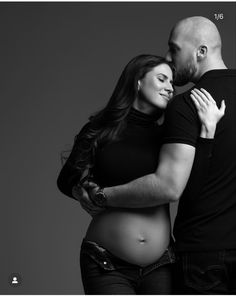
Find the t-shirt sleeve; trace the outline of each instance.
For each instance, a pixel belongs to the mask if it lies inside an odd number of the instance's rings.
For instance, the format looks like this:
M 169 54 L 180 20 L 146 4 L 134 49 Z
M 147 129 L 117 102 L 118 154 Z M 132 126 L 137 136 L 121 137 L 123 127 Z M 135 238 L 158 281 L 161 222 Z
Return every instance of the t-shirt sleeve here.
M 189 92 L 182 95 L 176 96 L 170 104 L 169 104 L 165 114 L 163 143 L 180 143 L 187 144 L 191 145 L 195 147 L 200 133 L 200 122 L 198 118 L 197 112 L 190 97 L 189 98 Z
M 75 199 L 72 195 L 72 190 L 73 186 L 79 182 L 82 176 L 83 172 L 82 172 L 76 168 L 75 162 L 78 156 L 77 142 L 79 137 L 80 136 L 85 132 L 87 131 L 91 123 L 87 123 L 81 130 L 77 136 L 75 137 L 73 147 L 71 152 L 65 163 L 62 168 L 57 179 L 57 185 L 60 191 L 64 194 L 70 197 Z

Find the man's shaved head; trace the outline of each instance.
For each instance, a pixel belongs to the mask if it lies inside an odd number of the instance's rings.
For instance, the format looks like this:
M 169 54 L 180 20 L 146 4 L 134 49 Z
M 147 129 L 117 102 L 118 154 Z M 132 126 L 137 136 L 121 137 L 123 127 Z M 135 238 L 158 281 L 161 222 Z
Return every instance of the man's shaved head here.
M 191 17 L 184 19 L 177 23 L 173 30 L 173 32 L 180 34 L 190 42 L 196 46 L 205 45 L 207 45 L 210 50 L 215 51 L 221 50 L 221 38 L 218 30 L 214 23 L 208 19 L 204 17 L 198 16 L 193 16 L 195 17 Z
M 213 22 L 206 18 L 201 16 L 193 16 L 181 20 L 175 25 L 170 34 L 169 41 L 169 50 L 166 57 L 169 61 L 172 61 L 176 69 L 175 82 L 178 85 L 183 85 L 190 81 L 195 82 L 207 71 L 211 69 L 215 69 L 221 67 L 225 67 L 221 55 L 221 39 L 219 31 Z

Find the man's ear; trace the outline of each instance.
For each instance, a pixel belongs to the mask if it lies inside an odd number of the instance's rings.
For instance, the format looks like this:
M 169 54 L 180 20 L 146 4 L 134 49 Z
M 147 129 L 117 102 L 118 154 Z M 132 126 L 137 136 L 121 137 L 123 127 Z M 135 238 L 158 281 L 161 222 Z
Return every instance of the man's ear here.
M 208 50 L 207 46 L 206 45 L 203 45 L 199 46 L 199 47 L 197 51 L 197 61 L 200 61 L 204 59 L 205 58 L 206 58 Z

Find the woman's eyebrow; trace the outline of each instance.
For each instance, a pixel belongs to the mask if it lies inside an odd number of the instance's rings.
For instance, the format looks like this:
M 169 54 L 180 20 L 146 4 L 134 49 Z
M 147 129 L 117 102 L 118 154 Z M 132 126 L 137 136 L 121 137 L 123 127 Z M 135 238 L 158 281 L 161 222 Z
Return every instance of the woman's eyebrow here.
M 157 75 L 161 75 L 168 79 L 168 78 L 165 74 L 161 73 L 157 73 Z

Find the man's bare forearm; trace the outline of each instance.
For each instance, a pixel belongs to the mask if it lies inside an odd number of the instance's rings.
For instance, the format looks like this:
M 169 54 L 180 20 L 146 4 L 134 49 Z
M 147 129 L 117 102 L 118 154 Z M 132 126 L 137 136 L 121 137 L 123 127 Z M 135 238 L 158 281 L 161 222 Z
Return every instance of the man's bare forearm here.
M 105 188 L 104 191 L 108 197 L 107 206 L 114 207 L 138 208 L 158 206 L 164 204 L 171 202 L 176 201 L 175 197 L 174 192 L 171 192 L 171 186 L 162 183 L 156 174 L 150 174 L 143 177 L 137 179 L 126 184 L 112 187 Z
M 162 148 L 160 155 L 159 164 L 156 172 L 139 178 L 123 185 L 105 188 L 104 191 L 108 198 L 107 205 L 113 207 L 139 208 L 156 206 L 176 201 L 179 199 L 187 183 L 191 170 L 195 153 L 195 149 L 193 146 L 184 144 L 165 144 Z

